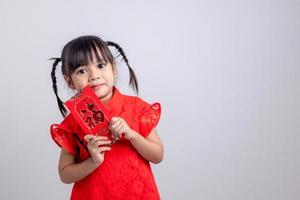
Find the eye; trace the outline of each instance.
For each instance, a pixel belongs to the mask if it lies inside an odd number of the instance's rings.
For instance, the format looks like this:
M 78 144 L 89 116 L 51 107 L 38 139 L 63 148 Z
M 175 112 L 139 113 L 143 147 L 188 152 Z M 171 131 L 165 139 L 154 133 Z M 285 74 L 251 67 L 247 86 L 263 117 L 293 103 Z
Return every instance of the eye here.
M 99 63 L 98 65 L 97 63 L 97 67 L 101 69 L 105 67 L 106 65 L 106 63 Z
M 78 69 L 76 73 L 79 74 L 85 74 L 83 73 L 87 72 L 87 70 L 83 68 L 82 69 Z

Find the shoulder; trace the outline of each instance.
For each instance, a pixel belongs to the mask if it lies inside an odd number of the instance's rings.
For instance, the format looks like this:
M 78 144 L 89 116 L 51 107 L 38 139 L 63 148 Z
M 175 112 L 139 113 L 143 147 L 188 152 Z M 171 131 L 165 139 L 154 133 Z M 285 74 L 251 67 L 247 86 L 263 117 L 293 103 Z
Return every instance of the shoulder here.
M 121 99 L 125 102 L 123 103 L 134 105 L 136 105 L 134 106 L 139 105 L 147 102 L 145 102 L 145 101 L 138 96 L 134 95 L 130 95 L 119 93 L 119 97 L 121 97 Z
M 59 127 L 60 129 L 71 133 L 80 130 L 80 127 L 75 119 L 71 113 L 69 113 L 63 120 L 60 124 Z
M 139 96 L 123 95 L 123 98 L 126 104 L 132 106 L 136 109 L 139 110 L 144 107 L 149 107 L 150 105 L 149 103 L 144 100 L 140 97 Z
M 160 110 L 160 106 L 161 107 L 159 102 L 150 103 L 139 96 L 136 96 L 119 93 L 124 104 L 126 108 L 130 107 L 134 110 L 138 112 L 139 113 L 152 108 Z

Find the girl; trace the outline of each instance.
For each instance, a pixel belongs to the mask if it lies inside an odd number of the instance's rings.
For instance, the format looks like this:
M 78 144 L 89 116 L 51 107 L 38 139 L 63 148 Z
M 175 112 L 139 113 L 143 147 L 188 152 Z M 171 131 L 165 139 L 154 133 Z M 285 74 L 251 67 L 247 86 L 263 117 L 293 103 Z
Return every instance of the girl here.
M 61 181 L 65 183 L 75 183 L 72 190 L 71 197 L 72 200 L 101 200 L 106 199 L 110 200 L 125 199 L 129 200 L 136 199 L 141 199 L 152 200 L 160 199 L 159 194 L 149 162 L 158 163 L 163 159 L 163 145 L 155 129 L 160 117 L 160 103 L 150 105 L 138 97 L 124 95 L 114 86 L 117 73 L 115 59 L 109 49 L 109 46 L 114 47 L 124 59 L 129 70 L 131 87 L 138 93 L 138 85 L 136 77 L 121 47 L 117 44 L 113 42 L 106 42 L 95 36 L 82 36 L 71 41 L 64 47 L 60 58 L 55 58 L 51 75 L 53 83 L 53 88 L 58 104 L 59 109 L 64 118 L 62 124 L 55 124 L 51 125 L 51 135 L 54 140 L 61 148 L 61 153 L 59 163 L 59 173 Z M 65 80 L 69 88 L 78 91 L 82 90 L 85 86 L 90 85 L 97 96 L 101 100 L 105 107 L 112 116 L 109 128 L 115 141 L 114 145 L 107 137 L 91 135 L 85 135 L 70 113 L 67 117 L 67 111 L 58 95 L 55 72 L 56 66 L 60 61 L 62 65 L 62 72 Z M 84 139 L 87 143 L 86 147 L 83 143 Z

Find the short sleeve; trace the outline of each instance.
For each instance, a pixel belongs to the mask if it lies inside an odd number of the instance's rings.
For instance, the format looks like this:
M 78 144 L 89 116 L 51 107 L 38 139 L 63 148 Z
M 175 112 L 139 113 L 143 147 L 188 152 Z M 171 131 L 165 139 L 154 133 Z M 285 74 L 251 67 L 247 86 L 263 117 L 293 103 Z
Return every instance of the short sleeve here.
M 139 112 L 138 116 L 139 122 L 139 132 L 143 137 L 147 137 L 152 130 L 152 129 L 156 127 L 159 121 L 161 114 L 161 107 L 160 103 L 155 102 L 157 103 L 150 104 L 140 99 L 138 100 Z
M 70 153 L 74 155 L 78 155 L 77 154 L 78 145 L 76 140 L 72 131 L 68 129 L 68 118 L 67 118 L 60 124 L 52 124 L 50 127 L 50 131 L 52 139 L 53 139 L 58 146 L 65 149 Z

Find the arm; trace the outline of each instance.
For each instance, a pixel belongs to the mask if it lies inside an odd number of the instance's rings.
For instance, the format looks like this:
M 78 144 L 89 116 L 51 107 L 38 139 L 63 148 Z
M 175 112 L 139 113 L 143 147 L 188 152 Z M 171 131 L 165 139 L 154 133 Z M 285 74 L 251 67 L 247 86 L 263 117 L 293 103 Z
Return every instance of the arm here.
M 119 117 L 113 117 L 111 120 L 109 128 L 111 129 L 113 136 L 115 140 L 118 140 L 123 136 L 130 141 L 135 148 L 143 158 L 152 162 L 156 164 L 162 161 L 163 157 L 163 145 L 159 137 L 156 132 L 155 128 L 153 128 L 149 135 L 145 138 L 137 132 L 130 128 L 127 123 L 123 118 Z
M 84 138 L 88 143 L 87 147 L 91 156 L 87 159 L 86 160 L 79 163 L 76 163 L 76 157 L 73 155 L 69 153 L 64 149 L 62 147 L 59 163 L 59 173 L 61 181 L 67 184 L 70 183 L 78 181 L 84 178 L 91 173 L 103 163 L 104 159 L 105 151 L 107 151 L 111 150 L 111 148 L 105 145 L 110 145 L 111 141 L 107 140 L 107 137 L 88 135 L 87 134 Z
M 131 129 L 128 131 L 133 132 L 128 134 L 129 135 L 128 139 L 143 158 L 152 162 L 153 163 L 157 164 L 161 162 L 163 158 L 163 155 L 164 151 L 162 142 L 159 137 L 157 133 L 155 128 L 154 128 L 147 137 L 148 138 L 145 138 L 135 131 Z
M 91 160 L 91 157 L 82 162 L 78 163 L 75 163 L 76 160 L 74 155 L 70 154 L 66 150 L 62 148 L 59 163 L 59 172 L 60 178 L 62 182 L 67 184 L 75 182 L 80 180 L 84 178 L 92 172 L 99 166 Z

